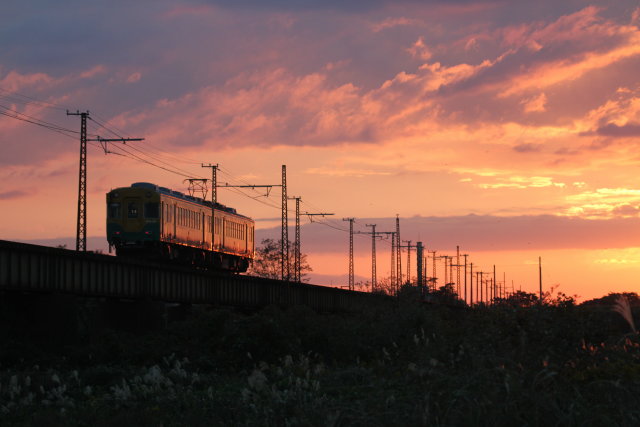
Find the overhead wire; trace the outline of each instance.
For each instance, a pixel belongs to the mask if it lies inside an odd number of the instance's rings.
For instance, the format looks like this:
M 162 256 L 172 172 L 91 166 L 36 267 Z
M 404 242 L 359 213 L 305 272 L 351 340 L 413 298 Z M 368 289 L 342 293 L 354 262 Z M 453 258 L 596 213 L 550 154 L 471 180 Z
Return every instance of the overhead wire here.
M 201 164 L 201 162 L 185 157 L 178 156 L 164 151 L 147 142 L 141 148 L 124 144 L 112 144 L 114 151 L 107 150 L 106 153 L 125 157 L 185 178 L 195 178 L 206 179 L 202 175 L 193 173 L 184 169 L 175 166 L 165 159 L 169 159 L 188 164 Z M 18 120 L 33 124 L 61 134 L 73 139 L 77 138 L 80 132 L 19 112 L 12 108 L 0 104 L 0 114 Z M 268 195 L 262 194 L 245 179 L 237 176 L 225 168 L 219 167 L 220 172 L 235 181 L 241 182 L 247 188 L 225 187 L 221 188 L 256 201 L 268 207 L 280 210 L 282 206 L 268 201 Z M 40 100 L 26 95 L 0 89 L 0 99 L 25 105 L 36 105 L 42 107 L 65 111 L 70 111 L 69 107 L 58 104 Z M 87 116 L 90 121 L 96 124 L 97 128 L 92 133 L 87 135 L 93 138 L 100 138 L 97 130 L 102 129 L 115 137 L 125 139 L 126 132 L 111 124 L 104 118 L 94 112 Z M 324 218 L 312 221 L 340 231 L 348 231 L 339 226 L 333 225 Z M 104 149 L 105 148 L 90 140 L 89 143 L 93 147 Z M 295 213 L 294 209 L 288 208 L 288 213 Z M 308 202 L 304 202 L 309 206 L 313 207 Z M 321 211 L 315 207 L 314 210 Z
M 179 156 L 162 150 L 147 141 L 139 148 L 133 145 L 119 144 L 113 144 L 115 151 L 106 151 L 110 154 L 123 156 L 135 161 L 139 161 L 148 165 L 185 178 L 192 178 L 197 177 L 205 179 L 202 175 L 174 166 L 175 161 L 191 165 L 202 164 L 194 159 Z M 268 207 L 280 210 L 282 206 L 268 201 L 268 194 L 262 194 L 255 188 L 251 188 L 252 184 L 223 167 L 218 167 L 219 171 L 234 181 L 243 183 L 248 188 L 220 187 L 234 193 L 251 199 Z M 4 105 L 0 105 L 0 114 L 9 117 L 36 125 L 75 139 L 80 132 L 57 125 L 17 111 Z M 34 105 L 61 110 L 70 110 L 56 104 L 37 100 L 25 95 L 16 94 L 12 95 L 0 89 L 0 99 L 2 99 L 27 105 Z M 121 135 L 128 135 L 125 131 L 119 129 L 97 114 L 93 113 L 87 117 L 99 127 L 90 136 L 98 138 L 97 130 L 103 129 L 110 134 L 119 138 L 125 138 Z M 336 220 L 323 217 L 310 221 L 335 230 L 348 233 L 349 230 L 338 224 Z M 318 213 L 322 210 L 303 199 L 303 205 L 307 206 Z M 88 141 L 90 145 L 96 148 L 104 148 L 92 141 Z M 367 237 L 363 232 L 356 232 L 357 236 Z M 389 239 L 385 238 L 382 242 L 390 245 Z M 288 209 L 288 213 L 294 213 L 293 209 Z M 166 159 L 170 159 L 174 163 L 170 163 Z
M 46 101 L 39 100 L 30 96 L 18 93 L 14 91 L 8 91 L 0 88 L 0 98 L 27 105 L 36 105 L 48 108 L 59 110 L 69 110 L 69 107 L 65 107 L 59 104 Z
M 72 138 L 76 138 L 80 132 L 57 125 L 17 111 L 6 106 L 0 104 L 0 115 L 12 118 L 18 120 L 33 124 Z

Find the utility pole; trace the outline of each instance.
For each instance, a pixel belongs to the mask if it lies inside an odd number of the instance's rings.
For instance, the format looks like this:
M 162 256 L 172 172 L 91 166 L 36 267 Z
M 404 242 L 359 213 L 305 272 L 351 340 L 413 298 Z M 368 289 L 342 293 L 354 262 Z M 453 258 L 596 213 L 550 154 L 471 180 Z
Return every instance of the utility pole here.
M 423 257 L 424 259 L 423 250 L 423 244 L 419 240 L 416 244 L 417 260 L 417 284 L 421 298 L 423 298 L 424 293 L 423 292 L 423 288 L 424 284 L 423 279 Z
M 402 274 L 401 251 L 400 244 L 401 240 L 400 229 L 400 223 L 399 216 L 397 213 L 396 218 L 396 233 L 397 249 L 396 247 L 397 253 L 396 257 L 397 267 L 397 290 L 400 286 L 402 281 Z
M 282 192 L 281 223 L 281 280 L 288 282 L 290 279 L 289 246 L 288 235 L 288 202 L 286 180 L 286 165 L 282 165 Z
M 497 289 L 496 271 L 496 267 L 497 266 L 493 265 L 493 296 L 494 304 L 497 296 L 498 296 Z
M 464 260 L 464 299 L 468 304 L 467 289 L 467 266 L 468 266 L 467 262 L 468 254 L 463 254 Z
M 211 182 L 211 250 L 214 250 L 215 244 L 215 207 L 217 203 L 217 174 L 218 164 L 206 164 L 202 163 L 200 167 L 207 168 L 211 168 L 212 175 Z
M 207 168 L 211 168 L 212 175 L 211 182 L 212 182 L 211 189 L 212 193 L 211 197 L 212 203 L 213 205 L 217 204 L 217 171 L 219 166 L 220 165 L 216 164 L 215 165 L 210 163 L 205 165 L 203 162 L 200 167 Z
M 473 304 L 473 263 L 470 263 L 470 305 L 471 307 Z
M 506 272 L 503 271 L 503 282 L 502 293 L 502 297 L 503 299 L 506 298 L 507 291 L 506 288 L 507 284 L 506 279 Z
M 411 277 L 410 278 L 411 272 L 410 264 L 411 258 L 411 248 L 412 250 L 411 240 L 409 240 L 404 242 L 407 242 L 406 249 L 407 247 L 407 278 L 406 283 L 410 283 Z
M 427 287 L 428 290 L 428 256 L 424 254 L 426 248 L 423 245 L 423 258 L 422 256 L 423 264 L 423 269 L 422 273 L 423 277 L 422 281 L 423 283 L 423 287 Z
M 87 118 L 90 114 L 89 111 L 71 113 L 67 111 L 67 115 L 75 115 L 81 117 L 80 146 L 79 180 L 78 193 L 77 219 L 76 230 L 76 251 L 86 251 L 86 221 L 87 197 L 86 193 L 87 185 Z
M 353 224 L 356 218 L 343 218 L 343 221 L 349 221 L 349 286 L 348 290 L 354 290 L 354 267 L 353 244 Z
M 456 284 L 458 296 L 460 296 L 460 266 L 461 268 L 460 259 L 460 250 L 459 246 L 456 246 L 456 269 L 457 275 L 456 280 Z
M 391 256 L 391 275 L 390 282 L 391 292 L 397 293 L 398 288 L 395 273 L 395 266 L 397 265 L 395 259 L 397 253 L 396 249 L 397 245 L 397 240 L 396 242 L 397 237 L 395 231 L 389 232 L 384 232 L 378 231 L 376 235 L 384 235 L 391 236 L 392 241 Z
M 395 260 L 396 254 L 396 235 L 395 231 L 390 233 L 391 237 L 391 250 L 390 255 L 391 253 L 390 285 L 391 289 L 396 289 L 397 287 L 396 269 L 397 265 Z
M 541 257 L 539 257 L 539 301 L 541 305 L 543 301 L 543 295 L 542 276 L 542 270 Z
M 481 303 L 485 302 L 486 295 L 485 284 L 484 276 L 486 273 L 481 271 L 477 273 L 480 277 L 480 279 L 478 282 L 480 290 L 480 295 L 479 302 Z
M 407 278 L 406 283 L 409 284 L 411 280 L 411 249 L 418 246 L 411 245 L 412 241 L 410 240 L 403 241 L 407 243 L 408 244 L 400 247 L 403 248 L 407 248 Z
M 376 266 L 376 224 L 366 224 L 367 227 L 371 227 L 372 229 L 371 233 L 372 237 L 372 279 L 371 284 L 373 293 L 377 287 L 376 280 L 376 273 L 377 275 Z
M 436 255 L 437 251 L 435 250 L 433 251 L 429 251 L 427 252 L 432 254 L 432 275 L 433 289 L 435 292 L 436 288 L 437 276 Z
M 97 139 L 87 139 L 87 120 L 90 115 L 89 111 L 82 112 L 78 111 L 74 112 L 65 111 L 68 116 L 81 116 L 80 146 L 79 176 L 78 197 L 77 219 L 76 236 L 76 251 L 86 251 L 87 212 L 87 141 L 99 141 L 106 154 L 108 142 L 121 142 L 125 143 L 129 141 L 141 141 L 145 139 L 141 138 L 126 138 L 106 139 L 98 137 Z
M 443 259 L 444 261 L 444 283 L 442 283 L 446 286 L 448 283 L 448 278 L 447 274 L 448 268 L 448 264 L 447 260 L 448 256 L 447 255 L 443 255 L 438 257 L 439 259 Z
M 301 280 L 301 269 L 300 260 L 301 256 L 300 253 L 301 249 L 300 248 L 301 244 L 300 237 L 300 203 L 301 197 L 290 197 L 289 200 L 295 200 L 296 204 L 295 234 L 294 251 L 294 282 L 299 283 Z

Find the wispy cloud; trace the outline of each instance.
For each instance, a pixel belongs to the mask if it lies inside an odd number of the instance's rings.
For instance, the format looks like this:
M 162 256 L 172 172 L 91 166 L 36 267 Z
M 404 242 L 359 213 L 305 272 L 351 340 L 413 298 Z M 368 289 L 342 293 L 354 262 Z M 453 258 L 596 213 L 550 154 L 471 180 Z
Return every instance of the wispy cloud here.
M 0 192 L 0 200 L 10 200 L 14 199 L 23 198 L 31 194 L 27 192 L 22 190 L 12 190 L 10 191 Z

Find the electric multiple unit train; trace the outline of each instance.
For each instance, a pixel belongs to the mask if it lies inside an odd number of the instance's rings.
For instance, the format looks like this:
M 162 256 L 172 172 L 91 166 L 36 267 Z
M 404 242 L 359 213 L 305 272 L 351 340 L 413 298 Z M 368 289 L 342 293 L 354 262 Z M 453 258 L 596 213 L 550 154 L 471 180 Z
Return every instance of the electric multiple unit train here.
M 107 237 L 110 249 L 115 248 L 117 256 L 133 256 L 151 259 L 173 260 L 207 268 L 237 272 L 246 272 L 254 257 L 254 220 L 239 214 L 233 209 L 217 203 L 213 209 L 211 202 L 149 183 L 139 182 L 127 187 L 113 189 L 106 195 L 107 207 Z

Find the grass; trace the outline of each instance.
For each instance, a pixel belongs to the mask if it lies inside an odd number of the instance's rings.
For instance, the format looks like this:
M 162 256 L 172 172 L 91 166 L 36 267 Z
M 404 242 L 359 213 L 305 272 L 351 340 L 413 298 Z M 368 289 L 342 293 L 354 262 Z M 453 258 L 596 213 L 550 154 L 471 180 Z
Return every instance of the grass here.
M 512 307 L 502 306 L 465 310 L 400 301 L 397 307 L 371 310 L 357 315 L 317 314 L 302 306 L 284 310 L 272 307 L 249 315 L 221 309 L 195 311 L 187 321 L 172 323 L 166 331 L 140 334 L 106 331 L 77 344 L 55 345 L 37 351 L 38 343 L 14 337 L 10 345 L 0 348 L 0 409 L 3 425 L 319 425 L 350 425 L 375 426 L 398 425 L 638 425 L 640 421 L 640 338 L 616 312 L 595 307 L 555 306 Z

